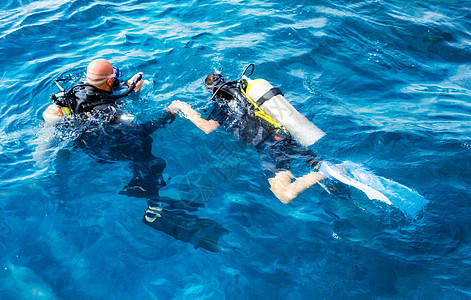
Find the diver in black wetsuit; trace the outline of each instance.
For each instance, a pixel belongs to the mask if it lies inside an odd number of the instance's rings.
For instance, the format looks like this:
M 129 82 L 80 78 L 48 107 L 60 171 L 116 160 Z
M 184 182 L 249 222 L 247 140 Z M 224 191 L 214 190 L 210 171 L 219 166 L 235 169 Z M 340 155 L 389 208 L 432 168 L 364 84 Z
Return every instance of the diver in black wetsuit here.
M 100 59 L 91 62 L 87 68 L 86 83 L 77 84 L 68 91 L 63 93 L 61 98 L 55 98 L 55 103 L 61 109 L 65 108 L 69 114 L 74 115 L 74 120 L 87 125 L 75 143 L 86 153 L 102 161 L 129 161 L 133 170 L 133 177 L 120 193 L 131 197 L 144 198 L 148 200 L 148 207 L 142 220 L 146 224 L 185 242 L 190 242 L 197 246 L 212 251 L 218 251 L 218 237 L 228 232 L 222 226 L 211 220 L 202 219 L 185 213 L 197 210 L 202 205 L 185 201 L 178 201 L 159 196 L 159 190 L 166 185 L 162 174 L 166 164 L 164 160 L 152 154 L 152 145 L 153 141 L 151 134 L 156 130 L 164 126 L 174 119 L 174 115 L 168 112 L 155 121 L 142 124 L 137 124 L 127 117 L 116 103 L 116 99 L 133 92 L 137 92 L 142 86 L 142 73 L 137 73 L 128 83 L 128 91 L 120 95 L 113 95 L 112 90 L 119 87 L 116 69 L 106 60 Z
M 294 177 L 289 170 L 291 161 L 295 157 L 301 158 L 308 163 L 310 167 L 318 169 L 320 160 L 307 148 L 301 145 L 289 134 L 277 129 L 271 124 L 256 116 L 254 108 L 247 100 L 235 84 L 228 84 L 222 75 L 211 73 L 206 77 L 205 86 L 213 93 L 214 107 L 208 117 L 204 119 L 186 103 L 181 101 L 173 101 L 167 109 L 173 113 L 181 112 L 200 129 L 208 134 L 222 125 L 237 138 L 256 148 L 262 158 L 264 168 L 270 184 L 270 188 L 277 198 L 284 203 L 289 203 L 300 193 L 313 185 L 326 178 L 322 173 L 313 171 L 291 182 Z

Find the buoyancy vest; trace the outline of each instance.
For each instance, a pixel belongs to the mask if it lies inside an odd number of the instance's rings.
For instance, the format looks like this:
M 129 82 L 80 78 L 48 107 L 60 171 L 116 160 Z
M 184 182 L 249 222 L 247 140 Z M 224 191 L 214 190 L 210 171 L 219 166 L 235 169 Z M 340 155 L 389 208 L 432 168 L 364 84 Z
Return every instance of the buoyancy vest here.
M 76 85 L 70 90 L 69 90 L 63 99 L 56 101 L 57 104 L 61 106 L 70 108 L 74 114 L 78 114 L 92 111 L 96 107 L 104 105 L 108 105 L 115 106 L 115 100 L 109 96 L 113 95 L 111 92 L 99 89 L 91 85 L 85 83 Z

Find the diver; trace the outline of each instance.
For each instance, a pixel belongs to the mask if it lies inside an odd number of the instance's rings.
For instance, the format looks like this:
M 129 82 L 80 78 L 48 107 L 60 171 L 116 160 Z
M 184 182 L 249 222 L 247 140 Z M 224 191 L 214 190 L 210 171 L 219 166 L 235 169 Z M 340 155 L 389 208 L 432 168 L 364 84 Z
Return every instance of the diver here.
M 62 92 L 51 97 L 55 103 L 47 108 L 43 115 L 46 123 L 57 123 L 56 126 L 61 126 L 56 117 L 61 117 L 65 122 L 70 120 L 83 126 L 79 137 L 75 142 L 83 151 L 106 161 L 132 161 L 134 176 L 122 192 L 132 196 L 141 196 L 145 194 L 151 198 L 158 197 L 158 191 L 160 187 L 165 185 L 161 174 L 165 166 L 165 162 L 151 153 L 152 139 L 149 135 L 172 119 L 168 113 L 156 121 L 137 125 L 121 109 L 116 100 L 141 89 L 143 84 L 141 71 L 134 75 L 127 83 L 127 91 L 122 94 L 114 94 L 113 91 L 122 88 L 119 79 L 119 69 L 114 67 L 106 59 L 97 59 L 89 63 L 86 74 L 86 80 L 75 85 L 67 91 L 62 88 Z
M 50 95 L 54 102 L 43 112 L 43 117 L 46 123 L 56 123 L 71 114 L 96 113 L 100 111 L 104 111 L 103 116 L 107 114 L 116 117 L 120 114 L 116 100 L 129 95 L 132 91 L 137 92 L 140 90 L 143 84 L 142 78 L 143 72 L 136 73 L 127 83 L 128 89 L 124 94 L 114 95 L 111 91 L 121 88 L 119 80 L 119 69 L 114 67 L 106 59 L 97 59 L 88 64 L 85 81 L 77 84 L 67 91 L 56 81 L 61 93 Z
M 67 91 L 59 85 L 61 92 L 50 97 L 55 101 L 43 114 L 46 123 L 53 123 L 56 128 L 62 127 L 67 130 L 71 127 L 81 127 L 79 136 L 74 143 L 84 152 L 102 162 L 124 161 L 129 162 L 133 172 L 133 177 L 129 182 L 119 193 L 126 196 L 147 199 L 148 205 L 142 220 L 145 224 L 164 232 L 182 241 L 188 242 L 211 251 L 218 251 L 218 240 L 220 236 L 227 233 L 226 229 L 214 221 L 200 218 L 185 212 L 195 212 L 202 204 L 182 200 L 178 201 L 159 196 L 159 190 L 166 185 L 163 175 L 163 171 L 166 166 L 166 162 L 152 153 L 153 138 L 151 136 L 154 131 L 167 125 L 174 119 L 174 115 L 166 111 L 156 120 L 140 124 L 135 123 L 121 108 L 117 100 L 141 89 L 143 84 L 142 77 L 143 73 L 139 72 L 124 84 L 119 84 L 119 69 L 115 68 L 106 59 L 96 59 L 87 66 L 86 81 L 76 84 Z M 113 91 L 124 87 L 128 90 L 121 94 L 114 94 Z
M 227 81 L 221 74 L 211 73 L 205 78 L 205 86 L 213 95 L 213 108 L 206 120 L 187 103 L 176 100 L 169 105 L 168 110 L 173 113 L 180 112 L 200 129 L 207 134 L 222 126 L 240 140 L 255 147 L 263 162 L 263 167 L 270 185 L 270 189 L 281 202 L 288 204 L 301 193 L 312 186 L 327 178 L 361 189 L 371 199 L 376 199 L 391 204 L 389 199 L 376 190 L 352 177 L 346 175 L 347 171 L 343 165 L 335 166 L 329 162 L 321 161 L 308 147 L 326 135 L 292 107 L 284 98 L 280 90 L 271 86 L 267 81 L 260 79 L 252 80 L 244 74 L 252 64 L 246 67 L 240 80 L 234 81 Z M 289 169 L 294 158 L 302 158 L 312 170 L 303 176 L 296 178 Z M 329 188 L 321 184 L 328 192 Z

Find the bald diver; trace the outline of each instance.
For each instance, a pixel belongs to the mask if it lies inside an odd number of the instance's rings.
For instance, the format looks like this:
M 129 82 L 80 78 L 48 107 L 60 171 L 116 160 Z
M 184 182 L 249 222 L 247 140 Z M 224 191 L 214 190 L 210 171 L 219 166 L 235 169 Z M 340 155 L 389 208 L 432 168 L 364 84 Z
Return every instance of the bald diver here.
M 106 59 L 99 59 L 91 62 L 87 67 L 86 80 L 75 85 L 67 91 L 58 83 L 61 92 L 51 96 L 54 103 L 46 109 L 43 115 L 45 122 L 51 124 L 57 128 L 67 130 L 71 127 L 80 127 L 79 135 L 74 142 L 82 151 L 102 162 L 109 162 L 120 161 L 129 162 L 133 175 L 130 181 L 119 193 L 126 196 L 147 199 L 148 205 L 142 220 L 145 224 L 168 234 L 179 240 L 192 243 L 196 247 L 201 247 L 210 251 L 219 251 L 218 238 L 228 232 L 221 225 L 212 220 L 200 218 L 192 213 L 199 209 L 203 204 L 181 200 L 176 200 L 160 196 L 158 191 L 166 185 L 163 175 L 166 163 L 162 158 L 155 156 L 152 152 L 152 146 L 153 142 L 152 133 L 170 123 L 175 117 L 165 110 L 160 118 L 155 120 L 137 125 L 121 107 L 117 100 L 140 90 L 143 84 L 141 72 L 137 73 L 128 81 L 123 84 L 118 81 L 119 69 L 115 68 Z M 117 94 L 112 92 L 123 88 L 127 90 L 123 93 Z

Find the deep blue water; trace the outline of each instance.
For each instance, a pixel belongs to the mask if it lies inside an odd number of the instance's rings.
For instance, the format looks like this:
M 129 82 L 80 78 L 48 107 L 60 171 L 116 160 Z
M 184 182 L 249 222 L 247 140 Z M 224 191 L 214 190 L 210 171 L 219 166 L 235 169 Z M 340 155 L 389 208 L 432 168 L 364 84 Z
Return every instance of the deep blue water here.
M 372 299 L 465 299 L 471 297 L 471 250 L 470 246 L 471 180 L 471 1 L 402 1 L 382 0 L 360 1 L 190 1 L 47 1 L 5 0 L 0 11 L 0 95 L 0 299 Z M 209 97 L 202 84 L 207 73 L 217 70 L 234 79 L 249 62 L 256 65 L 254 76 L 264 78 L 284 91 L 285 96 L 327 135 L 311 148 L 323 159 L 358 162 L 372 169 L 376 174 L 409 187 L 427 199 L 411 211 L 405 206 L 387 206 L 365 200 L 354 201 L 328 194 L 318 185 L 303 193 L 290 205 L 281 204 L 270 192 L 257 153 L 222 130 L 206 136 L 183 117 L 154 133 L 154 154 L 166 160 L 164 196 L 205 204 L 191 215 L 214 221 L 229 231 L 220 241 L 222 252 L 208 252 L 141 223 L 147 201 L 118 194 L 132 176 L 127 162 L 103 163 L 72 146 L 67 135 L 39 160 L 36 153 L 42 137 L 41 112 L 50 104 L 49 95 L 57 90 L 52 80 L 65 76 L 81 76 L 90 60 L 105 58 L 120 67 L 123 78 L 142 70 L 146 84 L 138 96 L 126 98 L 124 106 L 140 123 L 150 120 L 175 99 L 187 101 L 204 114 Z M 305 170 L 301 164 L 292 171 L 301 176 Z

